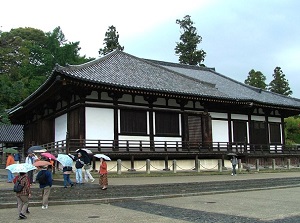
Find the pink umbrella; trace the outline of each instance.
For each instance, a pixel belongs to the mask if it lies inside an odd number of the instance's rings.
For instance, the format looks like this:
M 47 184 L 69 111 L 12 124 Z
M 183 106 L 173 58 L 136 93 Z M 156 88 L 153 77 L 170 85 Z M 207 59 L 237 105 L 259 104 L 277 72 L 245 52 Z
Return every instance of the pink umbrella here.
M 37 161 L 33 163 L 33 166 L 38 167 L 43 166 L 47 166 L 52 165 L 50 162 L 41 160 L 42 161 Z
M 47 152 L 43 153 L 40 154 L 45 157 L 50 159 L 54 160 L 58 159 L 52 154 Z

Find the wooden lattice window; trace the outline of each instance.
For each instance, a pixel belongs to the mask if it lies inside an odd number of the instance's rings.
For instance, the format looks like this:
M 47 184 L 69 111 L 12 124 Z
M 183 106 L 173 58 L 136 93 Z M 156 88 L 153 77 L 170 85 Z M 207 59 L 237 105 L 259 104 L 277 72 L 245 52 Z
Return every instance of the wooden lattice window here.
M 155 131 L 156 135 L 175 136 L 179 136 L 179 114 L 177 113 L 155 112 Z
M 121 110 L 120 113 L 120 133 L 123 134 L 140 134 L 144 135 L 147 134 L 147 115 L 146 111 L 126 110 Z
M 270 137 L 270 143 L 273 144 L 281 144 L 281 138 L 280 123 L 269 123 Z

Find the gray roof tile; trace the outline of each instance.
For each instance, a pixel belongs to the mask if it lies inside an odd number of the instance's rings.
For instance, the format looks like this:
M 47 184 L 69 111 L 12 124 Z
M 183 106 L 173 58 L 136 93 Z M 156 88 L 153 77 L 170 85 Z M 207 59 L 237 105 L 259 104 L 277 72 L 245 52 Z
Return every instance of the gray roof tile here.
M 18 142 L 23 142 L 23 125 L 0 125 L 0 143 Z
M 194 78 L 188 77 L 172 70 L 166 69 L 161 66 L 133 56 L 120 51 L 115 51 L 102 58 L 83 65 L 71 65 L 67 67 L 58 67 L 56 71 L 71 77 L 92 82 L 135 89 L 139 89 L 173 93 L 220 98 L 227 98 L 226 94 L 221 92 L 212 84 Z
M 210 83 L 215 85 L 218 90 L 227 95 L 231 98 L 235 98 L 237 100 L 246 100 L 255 102 L 264 103 L 275 105 L 281 105 L 293 107 L 300 107 L 300 100 L 295 98 L 290 97 L 278 94 L 247 85 L 237 81 L 218 73 L 211 69 L 207 69 L 199 67 L 183 65 L 173 64 L 175 63 L 169 63 L 158 61 L 152 61 L 166 68 L 185 75 L 194 78 Z

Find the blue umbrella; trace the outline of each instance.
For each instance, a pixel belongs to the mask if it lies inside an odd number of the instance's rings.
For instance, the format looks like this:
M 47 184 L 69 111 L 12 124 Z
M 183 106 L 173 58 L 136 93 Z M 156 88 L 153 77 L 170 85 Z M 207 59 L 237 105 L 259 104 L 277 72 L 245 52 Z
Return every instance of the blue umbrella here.
M 64 165 L 64 167 L 68 166 L 72 167 L 73 165 L 73 161 L 68 155 L 64 154 L 58 154 L 57 161 L 61 163 L 63 167 Z
M 19 164 L 13 164 L 6 167 L 6 169 L 11 171 L 13 173 L 26 173 L 32 170 L 34 170 L 37 168 L 31 164 L 25 163 L 21 163 Z
M 42 146 L 36 145 L 35 146 L 31 146 L 27 151 L 27 153 L 31 153 L 36 152 L 40 150 L 45 150 Z

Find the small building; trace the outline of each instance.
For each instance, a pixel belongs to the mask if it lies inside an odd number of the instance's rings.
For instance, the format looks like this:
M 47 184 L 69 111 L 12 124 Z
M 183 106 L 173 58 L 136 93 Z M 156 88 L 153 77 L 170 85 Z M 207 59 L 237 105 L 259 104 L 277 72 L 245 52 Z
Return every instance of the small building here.
M 11 148 L 13 147 L 20 151 L 21 153 L 23 146 L 23 125 L 8 125 L 4 124 L 6 125 L 0 125 L 0 151 L 1 159 L 0 159 L 2 163 L 5 163 L 5 156 L 3 156 L 3 149 L 7 148 Z
M 79 148 L 87 148 L 97 152 L 104 152 L 113 157 L 121 157 L 125 159 L 142 158 L 151 158 L 156 159 L 175 158 L 180 159 L 200 157 L 211 158 L 223 158 L 229 152 L 235 152 L 247 158 L 256 157 L 280 157 L 293 156 L 298 157 L 298 151 L 285 145 L 284 132 L 284 118 L 300 114 L 300 100 L 267 91 L 243 84 L 225 76 L 210 68 L 172 63 L 139 58 L 121 51 L 115 51 L 103 57 L 81 65 L 68 65 L 64 67 L 57 65 L 45 83 L 38 88 L 35 92 L 19 104 L 10 110 L 9 116 L 12 122 L 16 124 L 24 125 L 24 144 L 26 149 L 33 145 L 43 145 L 50 150 L 60 150 L 60 152 L 73 152 Z

